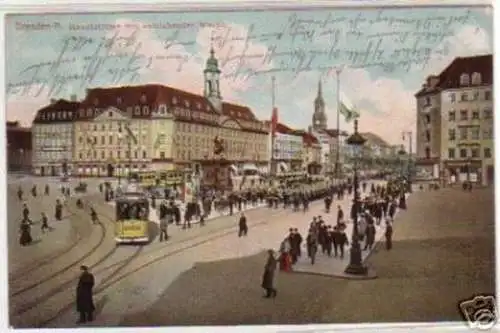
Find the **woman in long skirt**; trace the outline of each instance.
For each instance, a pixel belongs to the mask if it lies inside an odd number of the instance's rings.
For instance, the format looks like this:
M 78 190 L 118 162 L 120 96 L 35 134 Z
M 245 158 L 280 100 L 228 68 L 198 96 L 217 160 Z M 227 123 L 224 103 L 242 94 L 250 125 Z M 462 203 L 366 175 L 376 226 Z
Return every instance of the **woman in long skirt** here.
M 25 221 L 24 220 L 21 224 L 20 229 L 20 245 L 24 246 L 28 245 L 32 242 L 32 238 L 31 233 L 30 234 L 31 228 L 29 222 Z

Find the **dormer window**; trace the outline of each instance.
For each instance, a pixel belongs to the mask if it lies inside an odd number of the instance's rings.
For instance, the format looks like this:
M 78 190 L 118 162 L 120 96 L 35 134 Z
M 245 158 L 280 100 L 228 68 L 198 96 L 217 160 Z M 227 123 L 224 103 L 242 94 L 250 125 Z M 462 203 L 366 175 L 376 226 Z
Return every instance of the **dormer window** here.
M 81 117 L 85 117 L 85 110 L 81 109 L 79 111 L 79 116 Z
M 210 111 L 210 107 L 207 103 L 206 108 L 207 109 L 205 110 Z
M 90 117 L 92 116 L 92 110 L 93 109 L 89 108 L 87 110 L 87 116 Z
M 185 100 L 184 103 L 186 107 L 189 107 L 190 106 L 190 102 L 187 100 Z
M 143 115 L 145 116 L 149 115 L 149 108 L 148 106 L 144 106 L 143 109 Z
M 465 86 L 470 85 L 470 78 L 468 74 L 464 73 L 460 76 L 460 84 L 461 86 Z
M 472 84 L 475 85 L 481 85 L 482 82 L 481 78 L 481 74 L 477 72 L 474 72 L 472 75 Z
M 175 97 L 172 98 L 172 102 L 175 106 L 177 103 L 177 98 Z
M 72 111 L 68 111 L 68 118 L 70 118 L 71 119 L 73 115 Z
M 136 115 L 140 115 L 141 113 L 141 108 L 138 106 L 136 106 L 134 110 L 134 114 Z
M 142 94 L 140 100 L 143 104 L 144 103 L 147 101 L 146 95 L 144 94 Z
M 97 106 L 99 101 L 98 100 L 96 97 L 94 100 L 94 105 L 96 105 Z
M 117 103 L 119 106 L 122 102 L 122 99 L 123 98 L 119 97 L 117 99 Z
M 165 104 L 160 104 L 158 110 L 160 114 L 165 114 L 167 110 L 167 108 Z
M 197 102 L 199 103 L 196 103 L 197 109 L 200 110 L 201 108 L 201 103 Z

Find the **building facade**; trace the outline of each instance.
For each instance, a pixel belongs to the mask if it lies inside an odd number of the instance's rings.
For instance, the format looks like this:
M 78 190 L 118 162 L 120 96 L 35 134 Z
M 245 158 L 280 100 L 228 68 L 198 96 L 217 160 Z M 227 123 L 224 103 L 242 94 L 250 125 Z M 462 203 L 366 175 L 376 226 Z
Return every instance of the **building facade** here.
M 19 122 L 8 122 L 6 123 L 7 159 L 7 172 L 30 172 L 32 169 L 32 133 L 31 128 L 21 127 Z
M 159 84 L 88 89 L 84 99 L 74 105 L 75 112 L 71 123 L 72 129 L 72 156 L 75 172 L 80 175 L 91 176 L 126 176 L 130 171 L 153 170 L 169 170 L 189 168 L 201 170 L 205 164 L 206 174 L 212 174 L 217 161 L 223 161 L 233 169 L 248 169 L 259 170 L 267 167 L 269 158 L 268 143 L 269 126 L 258 120 L 248 107 L 223 101 L 219 88 L 219 74 L 218 63 L 212 50 L 204 74 L 205 82 L 204 95 L 199 95 Z M 217 141 L 222 151 L 216 152 L 214 148 Z
M 269 153 L 272 154 L 272 158 L 271 162 L 276 165 L 270 169 L 276 170 L 277 175 L 278 174 L 294 171 L 303 171 L 302 165 L 303 139 L 301 134 L 281 123 L 277 123 L 276 126 L 274 139 L 270 137 L 269 140 Z
M 322 152 L 320 143 L 318 139 L 309 133 L 304 131 L 296 131 L 302 135 L 303 150 L 302 157 L 302 168 L 309 174 L 313 175 L 317 175 L 321 173 L 322 164 L 321 163 L 322 158 L 321 156 Z
M 47 176 L 59 176 L 63 174 L 69 174 L 73 173 L 73 152 L 74 130 L 74 122 L 79 104 L 76 100 L 76 96 L 72 96 L 71 101 L 62 99 L 56 100 L 51 100 L 51 104 L 41 109 L 36 113 L 32 126 L 32 145 L 33 149 L 32 158 L 32 167 L 34 175 Z
M 467 180 L 485 185 L 493 184 L 494 172 L 493 119 L 493 65 L 492 55 L 486 55 L 463 58 L 457 58 L 437 76 L 430 76 L 416 96 L 417 100 L 417 165 L 423 168 L 435 178 L 439 178 L 444 183 L 462 182 Z

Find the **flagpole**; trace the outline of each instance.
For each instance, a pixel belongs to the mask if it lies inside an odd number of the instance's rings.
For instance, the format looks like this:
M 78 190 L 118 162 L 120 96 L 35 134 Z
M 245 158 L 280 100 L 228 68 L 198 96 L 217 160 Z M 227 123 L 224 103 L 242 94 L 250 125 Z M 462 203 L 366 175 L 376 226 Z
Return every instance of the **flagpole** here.
M 337 119 L 336 118 L 337 124 L 337 132 L 336 149 L 335 170 L 335 180 L 339 179 L 340 170 L 338 169 L 340 168 L 339 164 L 340 154 L 339 155 L 340 149 L 340 75 L 342 71 L 341 67 L 337 68 L 336 69 L 337 91 L 337 115 L 336 113 Z
M 271 81 L 272 86 L 271 87 L 272 108 L 271 125 L 271 129 L 270 133 L 271 139 L 271 156 L 270 160 L 269 173 L 274 175 L 276 167 L 274 158 L 275 140 L 274 126 L 276 125 L 272 122 L 274 122 L 275 96 L 275 85 L 276 81 L 275 76 L 272 76 Z

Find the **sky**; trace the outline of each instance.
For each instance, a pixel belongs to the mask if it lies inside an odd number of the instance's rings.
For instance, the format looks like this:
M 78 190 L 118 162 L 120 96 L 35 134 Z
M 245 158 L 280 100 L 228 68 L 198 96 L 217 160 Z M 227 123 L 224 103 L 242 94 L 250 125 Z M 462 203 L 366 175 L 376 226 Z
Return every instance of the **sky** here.
M 360 112 L 359 131 L 376 133 L 391 144 L 401 144 L 403 131 L 414 131 L 416 126 L 415 95 L 428 75 L 440 73 L 454 58 L 492 53 L 493 22 L 491 8 L 480 7 L 430 8 L 341 9 L 219 12 L 128 13 L 17 15 L 6 16 L 6 46 L 7 120 L 20 120 L 25 126 L 30 124 L 37 110 L 49 103 L 51 98 L 69 98 L 72 94 L 83 100 L 88 88 L 159 83 L 199 94 L 203 94 L 203 71 L 212 46 L 221 68 L 221 92 L 223 100 L 249 106 L 261 120 L 270 120 L 273 100 L 279 111 L 279 121 L 293 128 L 304 129 L 311 124 L 314 100 L 321 79 L 329 127 L 336 128 L 337 99 Z M 352 131 L 352 125 L 341 118 L 340 129 Z M 273 90 L 272 77 L 276 80 Z

